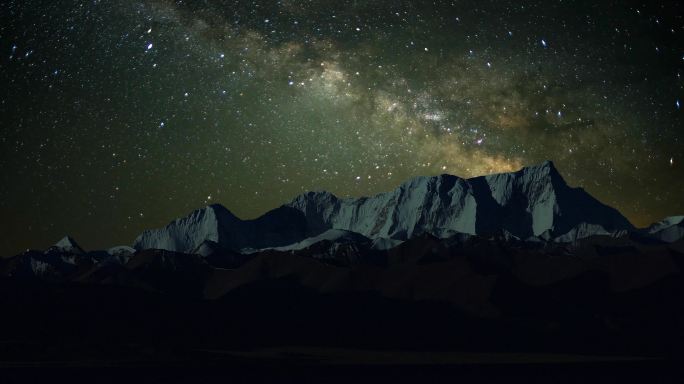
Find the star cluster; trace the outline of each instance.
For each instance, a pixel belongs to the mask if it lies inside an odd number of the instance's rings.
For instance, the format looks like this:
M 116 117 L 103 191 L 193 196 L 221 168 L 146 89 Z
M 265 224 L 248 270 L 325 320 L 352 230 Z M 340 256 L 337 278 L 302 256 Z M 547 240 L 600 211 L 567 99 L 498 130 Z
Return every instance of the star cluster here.
M 209 203 L 220 202 L 242 218 L 254 217 L 308 190 L 328 190 L 340 196 L 359 196 L 390 190 L 411 176 L 448 173 L 466 177 L 512 170 L 551 158 L 570 184 L 582 186 L 602 201 L 621 210 L 635 225 L 644 226 L 665 216 L 684 213 L 683 137 L 684 7 L 676 2 L 590 1 L 345 1 L 111 0 L 71 1 L 11 0 L 0 5 L 0 149 L 3 172 L 0 177 L 1 253 L 11 254 L 28 247 L 46 247 L 68 232 L 91 248 L 130 243 L 137 233 Z

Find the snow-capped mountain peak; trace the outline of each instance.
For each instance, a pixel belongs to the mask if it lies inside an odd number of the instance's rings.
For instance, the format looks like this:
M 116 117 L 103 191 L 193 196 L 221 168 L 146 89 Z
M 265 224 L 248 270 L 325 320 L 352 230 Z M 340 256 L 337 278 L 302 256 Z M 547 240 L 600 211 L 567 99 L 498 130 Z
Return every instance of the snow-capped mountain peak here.
M 175 220 L 162 229 L 152 230 L 147 230 L 136 239 L 133 246 L 137 250 L 153 248 L 187 252 L 195 249 L 207 239 L 220 244 L 223 232 L 231 230 L 233 226 L 242 221 L 220 204 L 214 204 L 194 211 L 186 217 Z
M 54 248 L 61 251 L 66 252 L 77 254 L 81 254 L 86 253 L 78 244 L 73 238 L 67 235 L 57 242 L 53 247 Z

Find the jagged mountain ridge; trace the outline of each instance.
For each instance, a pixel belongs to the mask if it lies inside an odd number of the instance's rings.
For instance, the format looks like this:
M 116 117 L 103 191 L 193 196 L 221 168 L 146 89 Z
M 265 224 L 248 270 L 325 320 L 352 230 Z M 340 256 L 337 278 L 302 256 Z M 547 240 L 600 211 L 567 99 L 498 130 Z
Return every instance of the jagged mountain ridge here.
M 355 232 L 370 239 L 389 239 L 402 241 L 426 233 L 446 237 L 459 233 L 478 235 L 505 233 L 521 239 L 534 238 L 572 240 L 597 234 L 612 234 L 635 229 L 629 221 L 616 210 L 601 203 L 582 189 L 569 187 L 551 161 L 525 168 L 516 172 L 496 174 L 466 179 L 451 175 L 413 178 L 392 191 L 369 197 L 341 199 L 328 192 L 308 192 L 297 197 L 290 202 L 253 220 L 241 220 L 224 207 L 216 204 L 195 211 L 188 217 L 176 220 L 164 228 L 146 231 L 137 238 L 134 244 L 135 249 L 162 249 L 181 252 L 191 252 L 207 239 L 227 249 L 238 250 L 288 246 L 332 229 Z
M 161 249 L 188 253 L 199 247 L 206 240 L 212 241 L 222 248 L 238 250 L 249 248 L 257 249 L 269 247 L 289 245 L 308 237 L 307 225 L 301 213 L 292 208 L 284 206 L 277 208 L 254 220 L 241 220 L 220 204 L 213 204 L 193 212 L 187 217 L 175 220 L 163 229 L 147 230 L 136 239 L 133 246 L 136 249 Z
M 357 232 L 371 238 L 383 237 L 404 240 L 426 232 L 434 234 L 445 232 L 484 235 L 507 232 L 521 239 L 543 235 L 549 230 L 553 237 L 565 234 L 584 223 L 600 226 L 607 232 L 633 229 L 633 225 L 616 210 L 604 205 L 579 188 L 569 188 L 551 162 L 546 162 L 538 166 L 524 168 L 518 172 L 497 174 L 466 179 L 450 175 L 419 177 L 409 180 L 393 191 L 368 198 L 339 199 L 327 192 L 311 192 L 300 196 L 288 205 L 304 212 L 308 223 L 317 229 L 336 228 Z

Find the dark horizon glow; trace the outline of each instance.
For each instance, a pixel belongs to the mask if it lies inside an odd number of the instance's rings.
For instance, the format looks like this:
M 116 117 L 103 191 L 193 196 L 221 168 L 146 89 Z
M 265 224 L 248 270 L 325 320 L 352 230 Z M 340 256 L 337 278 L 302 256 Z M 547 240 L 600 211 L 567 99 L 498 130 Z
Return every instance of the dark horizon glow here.
M 46 248 L 68 233 L 88 250 L 129 243 L 145 229 L 159 227 L 206 204 L 220 203 L 242 218 L 253 218 L 309 190 L 327 190 L 341 197 L 368 195 L 391 190 L 413 176 L 447 173 L 466 178 L 490 173 L 513 171 L 551 159 L 571 186 L 581 186 L 605 204 L 615 207 L 639 227 L 671 215 L 684 214 L 684 110 L 684 5 L 677 2 L 594 1 L 331 1 L 205 1 L 135 0 L 89 1 L 11 0 L 0 5 L 0 142 L 3 166 L 0 178 L 0 214 L 3 218 L 0 255 L 11 255 L 27 248 Z

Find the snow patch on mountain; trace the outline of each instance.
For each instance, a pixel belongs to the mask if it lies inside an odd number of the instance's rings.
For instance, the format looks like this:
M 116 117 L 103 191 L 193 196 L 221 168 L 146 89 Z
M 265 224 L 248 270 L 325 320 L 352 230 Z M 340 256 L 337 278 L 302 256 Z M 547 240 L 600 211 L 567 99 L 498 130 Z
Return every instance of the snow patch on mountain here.
M 210 256 L 221 250 L 219 244 L 214 241 L 210 240 L 205 240 L 195 249 L 190 253 L 206 257 Z
M 576 242 L 576 241 L 586 237 L 600 235 L 607 236 L 611 236 L 613 232 L 607 231 L 604 227 L 600 225 L 584 223 L 580 223 L 580 224 L 570 230 L 564 234 L 553 239 L 555 242 L 572 243 Z
M 679 216 L 674 216 L 668 217 L 661 221 L 652 225 L 646 230 L 649 235 L 665 242 L 672 243 L 684 238 L 684 215 Z
M 107 254 L 112 255 L 112 256 L 117 255 L 133 254 L 137 251 L 135 249 L 129 246 L 118 246 L 112 247 L 106 250 Z
M 391 239 L 382 237 L 380 237 L 373 240 L 371 244 L 371 249 L 381 251 L 388 250 L 393 248 L 403 243 L 402 240 Z
M 364 243 L 368 243 L 371 241 L 366 237 L 357 233 L 349 231 L 336 229 L 331 229 L 324 232 L 319 235 L 307 238 L 297 243 L 286 246 L 271 248 L 280 251 L 302 250 L 307 248 L 322 241 L 327 241 L 336 244 L 344 244 L 353 243 L 357 244 Z

